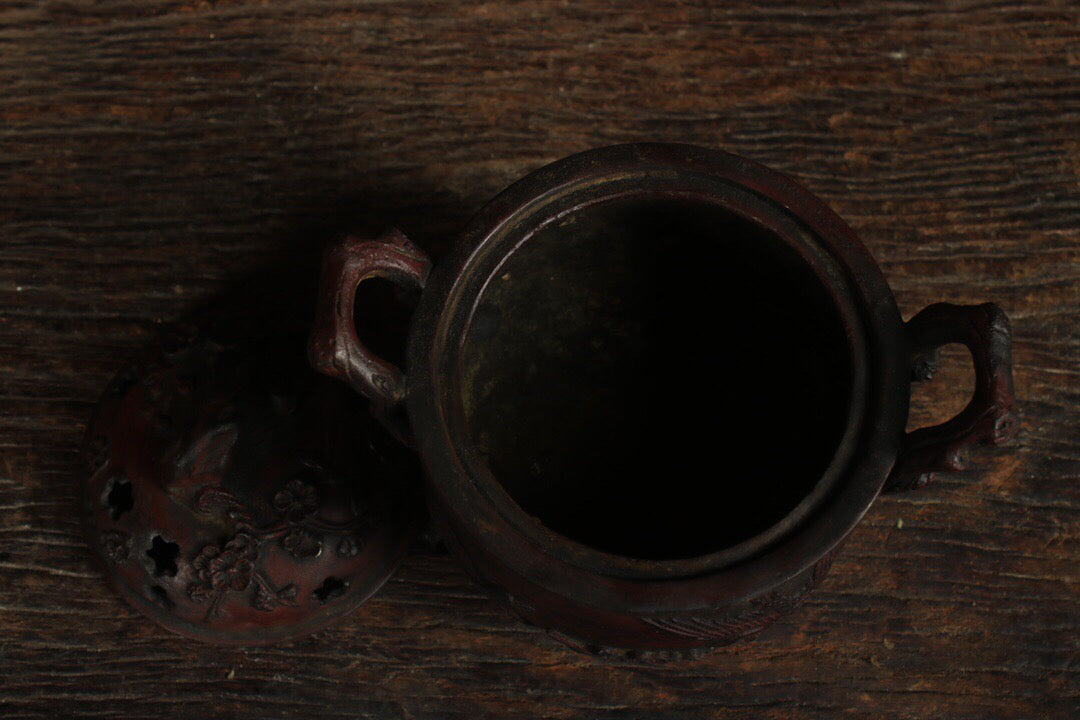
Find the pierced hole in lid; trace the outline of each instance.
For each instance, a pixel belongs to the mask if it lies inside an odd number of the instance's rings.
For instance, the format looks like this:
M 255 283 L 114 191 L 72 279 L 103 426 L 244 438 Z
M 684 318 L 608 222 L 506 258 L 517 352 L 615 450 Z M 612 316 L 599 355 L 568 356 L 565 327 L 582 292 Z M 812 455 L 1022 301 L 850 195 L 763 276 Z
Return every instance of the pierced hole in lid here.
M 178 543 L 165 541 L 161 536 L 157 535 L 152 538 L 151 548 L 146 551 L 146 555 L 154 561 L 154 577 L 164 576 L 175 577 L 178 571 L 176 562 L 180 549 Z
M 109 509 L 112 520 L 116 521 L 125 513 L 133 509 L 134 504 L 132 486 L 130 482 L 122 478 L 116 478 L 112 482 L 105 501 Z
M 320 587 L 313 591 L 314 597 L 321 603 L 325 603 L 344 594 L 348 588 L 348 581 L 342 580 L 332 576 L 326 578 Z

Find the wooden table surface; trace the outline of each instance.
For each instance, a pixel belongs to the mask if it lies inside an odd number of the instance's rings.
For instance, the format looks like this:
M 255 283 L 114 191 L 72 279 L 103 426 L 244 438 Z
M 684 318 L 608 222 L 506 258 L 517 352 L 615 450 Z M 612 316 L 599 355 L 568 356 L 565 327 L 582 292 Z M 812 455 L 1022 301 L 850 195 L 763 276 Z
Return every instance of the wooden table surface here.
M 1078 330 L 1080 315 L 1080 12 L 1074 0 L 1055 2 L 700 2 L 588 0 L 463 3 L 314 0 L 183 2 L 159 0 L 0 0 L 0 718 L 28 717 L 587 718 L 1076 718 L 1080 701 Z M 174 319 L 261 274 L 301 286 L 311 281 L 317 252 L 337 227 L 394 223 L 436 254 L 486 198 L 525 172 L 571 152 L 612 142 L 679 140 L 731 150 L 796 176 L 848 220 L 880 262 L 906 318 L 931 301 L 998 301 L 1013 318 L 1016 389 L 1024 422 L 1020 447 L 976 452 L 971 468 L 909 495 L 880 498 L 853 534 L 818 593 L 761 637 L 692 661 L 597 660 L 574 653 L 501 612 L 443 553 L 418 547 L 380 594 L 342 624 L 303 641 L 262 649 L 222 649 L 176 638 L 150 624 L 108 590 L 86 550 L 76 514 L 76 447 L 100 389 L 161 320 Z M 950 352 L 946 370 L 916 391 L 913 425 L 943 419 L 963 406 L 973 379 L 966 356 Z

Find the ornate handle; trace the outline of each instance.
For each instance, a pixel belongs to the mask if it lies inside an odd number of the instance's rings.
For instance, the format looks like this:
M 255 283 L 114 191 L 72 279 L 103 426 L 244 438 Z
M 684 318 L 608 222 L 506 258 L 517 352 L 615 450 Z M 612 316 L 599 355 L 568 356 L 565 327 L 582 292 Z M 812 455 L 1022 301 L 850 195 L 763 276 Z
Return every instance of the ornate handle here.
M 976 387 L 971 401 L 957 416 L 942 424 L 916 430 L 906 435 L 898 461 L 885 485 L 885 491 L 892 492 L 922 487 L 939 471 L 956 471 L 964 468 L 969 447 L 975 444 L 1000 444 L 1015 438 L 1019 427 L 1013 394 L 1011 359 L 1011 332 L 1009 320 L 998 305 L 991 303 L 969 306 L 938 303 L 924 309 L 907 322 L 906 329 L 910 343 L 913 380 L 929 380 L 937 366 L 940 347 L 950 343 L 961 343 L 971 351 L 976 377 Z
M 327 250 L 323 263 L 316 320 L 308 345 L 309 362 L 316 371 L 345 381 L 357 392 L 371 400 L 376 414 L 385 416 L 391 408 L 401 402 L 405 393 L 404 377 L 399 369 L 371 353 L 361 342 L 356 332 L 354 309 L 356 289 L 362 281 L 375 277 L 383 277 L 399 283 L 424 287 L 431 266 L 430 259 L 395 228 L 373 241 L 348 236 Z

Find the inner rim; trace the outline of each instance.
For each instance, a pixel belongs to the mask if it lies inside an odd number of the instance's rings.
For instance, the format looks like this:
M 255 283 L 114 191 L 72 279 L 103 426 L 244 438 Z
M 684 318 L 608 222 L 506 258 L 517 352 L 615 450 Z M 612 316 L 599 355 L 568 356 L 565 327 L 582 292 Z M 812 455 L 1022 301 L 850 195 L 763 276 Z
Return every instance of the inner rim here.
M 500 264 L 476 302 L 461 351 L 462 401 L 468 436 L 475 452 L 513 501 L 550 530 L 590 547 L 625 557 L 652 560 L 693 558 L 730 548 L 773 528 L 810 494 L 835 454 L 847 423 L 853 371 L 844 323 L 831 296 L 811 266 L 776 234 L 718 205 L 686 198 L 635 197 L 609 200 L 577 210 L 538 231 Z

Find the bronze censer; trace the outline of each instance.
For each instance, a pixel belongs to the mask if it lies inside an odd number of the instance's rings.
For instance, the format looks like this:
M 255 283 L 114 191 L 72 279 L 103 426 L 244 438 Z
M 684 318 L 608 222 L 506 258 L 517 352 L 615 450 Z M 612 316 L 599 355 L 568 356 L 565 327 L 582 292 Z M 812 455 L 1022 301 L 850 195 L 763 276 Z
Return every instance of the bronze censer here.
M 730 154 L 688 145 L 634 143 L 581 153 L 535 171 L 491 200 L 468 224 L 449 256 L 436 266 L 398 230 L 373 239 L 348 237 L 330 249 L 324 261 L 317 315 L 308 350 L 311 365 L 368 398 L 374 415 L 422 460 L 427 507 L 439 535 L 474 577 L 525 619 L 581 649 L 676 652 L 728 643 L 759 631 L 795 606 L 825 576 L 833 555 L 879 493 L 922 487 L 935 472 L 962 469 L 970 445 L 1007 442 L 1018 430 L 1011 385 L 1009 321 L 997 305 L 931 305 L 904 324 L 882 273 L 852 230 L 820 200 L 786 176 Z M 359 341 L 356 286 L 375 276 L 422 289 L 402 370 L 378 358 Z M 930 378 L 941 345 L 967 345 L 975 365 L 976 389 L 966 409 L 947 423 L 905 434 L 911 381 Z M 401 554 L 408 514 L 382 509 L 365 522 L 364 567 L 333 566 L 343 582 L 371 593 Z M 372 428 L 336 433 L 337 444 L 366 447 Z M 253 616 L 248 610 L 216 621 L 219 637 Z M 392 488 L 372 491 L 380 508 L 400 508 Z M 86 502 L 101 504 L 106 489 L 92 481 Z M 200 578 L 191 551 L 179 574 Z M 263 492 L 288 487 L 288 474 L 277 474 Z M 319 520 L 334 539 L 354 532 Z M 297 597 L 319 590 L 297 582 Z M 107 512 L 91 531 L 100 535 Z M 281 587 L 264 572 L 270 590 Z

